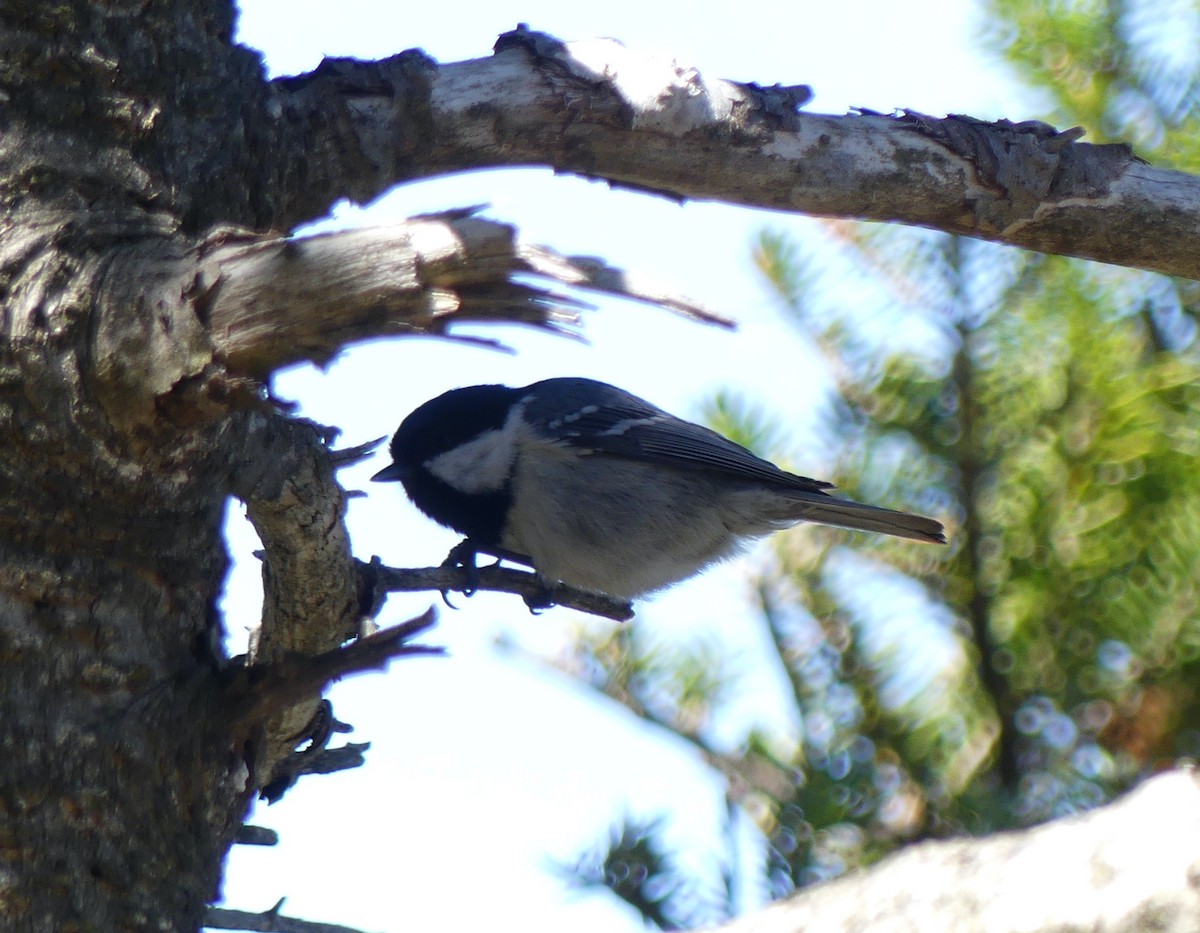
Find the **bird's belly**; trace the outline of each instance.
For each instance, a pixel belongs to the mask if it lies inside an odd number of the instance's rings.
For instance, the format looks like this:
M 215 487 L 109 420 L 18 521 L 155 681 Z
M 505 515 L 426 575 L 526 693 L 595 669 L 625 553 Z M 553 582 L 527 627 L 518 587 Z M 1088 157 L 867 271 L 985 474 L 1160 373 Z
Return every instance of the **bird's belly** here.
M 716 486 L 704 476 L 680 473 L 663 476 L 660 468 L 610 459 L 540 459 L 535 469 L 519 466 L 514 477 L 514 501 L 533 504 L 520 513 L 510 512 L 504 547 L 529 556 L 541 578 L 623 598 L 633 598 L 677 583 L 736 550 L 739 542 L 724 519 Z

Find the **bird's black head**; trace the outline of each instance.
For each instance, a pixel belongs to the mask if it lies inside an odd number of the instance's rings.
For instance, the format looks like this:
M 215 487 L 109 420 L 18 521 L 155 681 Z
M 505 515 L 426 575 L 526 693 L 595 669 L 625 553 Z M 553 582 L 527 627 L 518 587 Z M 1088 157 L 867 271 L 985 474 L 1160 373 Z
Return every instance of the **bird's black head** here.
M 394 462 L 371 478 L 376 481 L 401 481 L 414 504 L 428 516 L 482 544 L 498 546 L 509 503 L 510 462 L 506 462 L 502 454 L 510 440 L 501 433 L 521 391 L 498 385 L 481 385 L 452 390 L 421 405 L 403 420 L 393 438 L 389 449 Z

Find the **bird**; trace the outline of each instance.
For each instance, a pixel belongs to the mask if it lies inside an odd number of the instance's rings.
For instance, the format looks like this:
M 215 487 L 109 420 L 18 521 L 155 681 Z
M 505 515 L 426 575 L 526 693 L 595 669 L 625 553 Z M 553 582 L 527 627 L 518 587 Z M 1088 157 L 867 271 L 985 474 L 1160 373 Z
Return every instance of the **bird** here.
M 558 584 L 629 601 L 666 589 L 739 552 L 747 542 L 801 522 L 813 522 L 934 543 L 946 543 L 943 525 L 933 519 L 835 497 L 827 492 L 833 484 L 788 472 L 711 429 L 675 416 L 643 399 L 607 383 L 581 377 L 557 377 L 516 388 L 493 384 L 455 388 L 422 404 L 402 421 L 388 446 L 392 462 L 372 477 L 373 482 L 400 482 L 414 505 L 429 518 L 465 536 L 446 562 L 464 564 L 464 555 L 484 554 L 530 566 L 548 591 Z

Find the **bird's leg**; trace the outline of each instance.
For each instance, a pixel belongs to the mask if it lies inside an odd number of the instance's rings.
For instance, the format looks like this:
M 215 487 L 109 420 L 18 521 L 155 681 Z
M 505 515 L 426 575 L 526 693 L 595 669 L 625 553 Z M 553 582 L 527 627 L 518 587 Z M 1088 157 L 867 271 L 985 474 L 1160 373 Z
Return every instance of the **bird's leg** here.
M 465 584 L 462 591 L 468 598 L 478 590 L 478 570 L 476 559 L 479 550 L 469 538 L 465 538 L 451 549 L 441 566 L 464 570 Z M 442 589 L 440 593 L 445 604 L 451 608 L 457 608 L 450 602 L 447 589 Z
M 504 561 L 522 564 L 533 569 L 532 559 L 500 547 L 480 544 L 469 538 L 465 538 L 451 549 L 441 566 L 457 568 L 464 570 L 465 582 L 463 593 L 469 598 L 479 589 L 479 578 L 477 560 L 478 554 L 485 554 L 496 558 L 497 562 Z M 456 608 L 449 602 L 447 590 L 442 590 L 441 594 L 445 603 L 452 608 Z M 547 606 L 553 603 L 547 602 Z

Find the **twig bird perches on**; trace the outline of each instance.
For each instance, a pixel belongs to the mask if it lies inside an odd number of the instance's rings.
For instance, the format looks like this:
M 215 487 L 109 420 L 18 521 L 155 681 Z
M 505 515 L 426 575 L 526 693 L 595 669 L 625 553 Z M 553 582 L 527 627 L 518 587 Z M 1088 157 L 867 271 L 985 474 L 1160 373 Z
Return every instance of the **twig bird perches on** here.
M 789 473 L 708 428 L 680 419 L 613 385 L 582 378 L 554 378 L 522 388 L 488 385 L 454 389 L 420 406 L 404 420 L 391 441 L 392 463 L 372 478 L 377 481 L 399 481 L 421 512 L 466 536 L 447 562 L 473 569 L 475 553 L 483 553 L 531 566 L 548 588 L 560 584 L 629 600 L 670 586 L 735 553 L 743 542 L 806 521 L 944 544 L 944 528 L 936 520 L 830 496 L 828 483 Z

